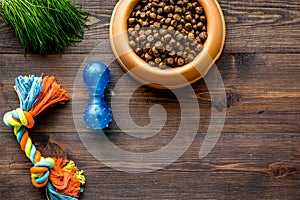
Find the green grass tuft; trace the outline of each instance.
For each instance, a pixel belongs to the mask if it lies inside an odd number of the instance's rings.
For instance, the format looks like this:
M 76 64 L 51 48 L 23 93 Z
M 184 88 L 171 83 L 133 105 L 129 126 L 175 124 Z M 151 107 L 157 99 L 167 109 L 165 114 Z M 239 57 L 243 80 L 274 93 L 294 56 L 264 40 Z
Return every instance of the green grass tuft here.
M 87 27 L 86 21 L 89 13 L 82 11 L 81 7 L 75 2 L 71 0 L 0 0 L 0 16 L 9 24 L 10 24 L 16 35 L 26 52 L 31 52 L 41 54 L 43 55 L 49 53 L 64 53 L 64 48 L 75 42 L 79 42 L 82 41 L 84 33 L 84 27 Z

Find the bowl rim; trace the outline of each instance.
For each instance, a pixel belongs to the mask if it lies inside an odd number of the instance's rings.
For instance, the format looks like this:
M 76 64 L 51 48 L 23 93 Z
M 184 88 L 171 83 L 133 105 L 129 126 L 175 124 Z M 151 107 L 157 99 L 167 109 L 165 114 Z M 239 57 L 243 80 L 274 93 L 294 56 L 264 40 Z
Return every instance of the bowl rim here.
M 221 8 L 217 0 L 197 0 L 203 8 L 207 19 L 207 27 L 208 37 L 203 45 L 203 49 L 196 57 L 193 61 L 188 64 L 181 67 L 171 68 L 162 70 L 156 67 L 152 67 L 136 54 L 134 52 L 130 47 L 128 43 L 128 39 L 127 28 L 128 30 L 127 20 L 134 7 L 140 0 L 120 0 L 115 7 L 111 17 L 109 33 L 112 50 L 119 63 L 123 69 L 127 73 L 140 82 L 151 87 L 162 89 L 169 88 L 180 88 L 193 83 L 204 77 L 211 67 L 221 55 L 225 44 L 226 32 L 226 28 L 224 16 Z M 180 81 L 179 76 L 185 76 L 186 81 Z M 162 84 L 156 84 L 161 82 L 162 80 Z

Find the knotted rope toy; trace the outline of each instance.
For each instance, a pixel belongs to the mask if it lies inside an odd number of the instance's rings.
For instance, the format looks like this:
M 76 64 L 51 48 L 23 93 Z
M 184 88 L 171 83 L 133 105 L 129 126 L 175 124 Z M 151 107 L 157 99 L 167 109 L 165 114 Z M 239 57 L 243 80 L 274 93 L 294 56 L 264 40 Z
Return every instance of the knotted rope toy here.
M 28 130 L 34 126 L 34 118 L 49 107 L 57 103 L 63 103 L 69 100 L 65 90 L 57 83 L 55 77 L 51 76 L 47 76 L 42 79 L 42 77 L 36 77 L 32 75 L 28 76 L 20 76 L 15 79 L 15 89 L 18 95 L 20 102 L 20 108 L 6 113 L 3 119 L 5 124 L 8 126 L 14 127 L 14 133 L 19 144 L 22 150 L 30 160 L 34 166 L 30 169 L 32 180 L 32 184 L 37 188 L 41 188 L 46 187 L 46 193 L 47 199 L 56 200 L 64 199 L 65 200 L 74 200 L 78 199 L 79 193 L 83 191 L 82 185 L 85 184 L 85 178 L 83 175 L 83 171 L 78 170 L 73 161 L 70 161 L 59 158 L 44 158 L 36 148 L 28 134 Z

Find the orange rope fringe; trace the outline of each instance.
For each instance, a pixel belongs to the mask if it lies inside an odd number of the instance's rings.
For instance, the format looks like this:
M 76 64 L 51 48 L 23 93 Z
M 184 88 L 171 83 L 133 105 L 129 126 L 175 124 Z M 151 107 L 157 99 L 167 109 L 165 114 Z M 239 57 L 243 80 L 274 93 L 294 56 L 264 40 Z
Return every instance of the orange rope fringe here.
M 65 100 L 66 101 L 70 100 L 70 98 L 66 95 L 67 91 L 66 90 L 61 88 L 61 87 L 56 81 L 55 77 L 53 76 L 46 76 L 43 80 L 43 88 L 41 93 L 39 96 L 37 101 L 31 109 L 30 111 L 29 111 L 33 118 L 35 117 L 45 110 L 49 107 L 50 107 L 57 103 L 63 104 Z
M 77 170 L 76 167 L 72 167 L 70 171 L 66 172 L 62 170 L 65 165 L 69 162 L 68 160 L 64 160 L 60 158 L 58 159 L 54 159 L 55 161 L 54 167 L 51 170 L 49 178 L 51 182 L 61 195 L 62 194 L 70 196 L 77 197 L 79 196 L 80 186 L 81 185 L 80 181 L 76 178 L 75 174 Z

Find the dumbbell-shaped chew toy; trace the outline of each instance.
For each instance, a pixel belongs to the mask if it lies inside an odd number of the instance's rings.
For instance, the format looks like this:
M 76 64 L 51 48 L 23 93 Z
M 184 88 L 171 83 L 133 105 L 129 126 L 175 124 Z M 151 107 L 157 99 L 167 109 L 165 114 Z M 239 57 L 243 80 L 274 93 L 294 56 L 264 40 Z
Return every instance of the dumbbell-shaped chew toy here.
M 92 62 L 87 65 L 83 72 L 83 79 L 90 93 L 90 100 L 87 107 L 85 108 L 83 117 L 87 127 L 94 130 L 100 130 L 106 128 L 112 120 L 111 108 L 108 107 L 104 99 L 104 91 L 107 85 L 110 81 L 110 72 L 106 65 L 102 63 L 98 62 Z

